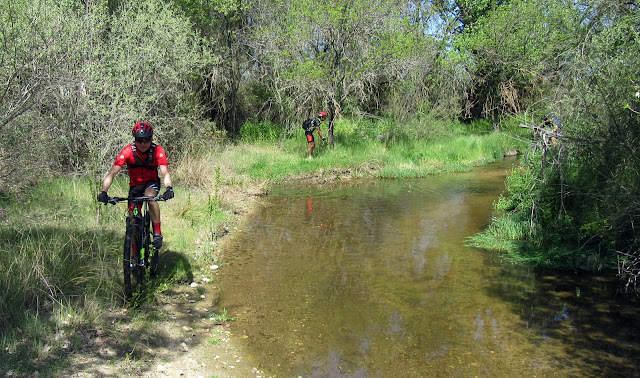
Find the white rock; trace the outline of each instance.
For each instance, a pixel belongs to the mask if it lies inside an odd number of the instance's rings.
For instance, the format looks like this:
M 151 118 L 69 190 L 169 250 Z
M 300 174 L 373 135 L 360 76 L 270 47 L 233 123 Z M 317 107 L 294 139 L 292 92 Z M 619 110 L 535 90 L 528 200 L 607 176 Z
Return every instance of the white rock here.
M 211 264 L 210 269 L 215 270 L 217 270 L 219 268 L 218 265 L 214 265 L 216 264 L 212 265 Z
M 156 371 L 160 372 L 164 372 L 166 370 L 165 366 L 161 365 L 157 365 Z
M 193 288 L 197 287 L 199 285 L 195 282 L 192 282 L 190 286 Z

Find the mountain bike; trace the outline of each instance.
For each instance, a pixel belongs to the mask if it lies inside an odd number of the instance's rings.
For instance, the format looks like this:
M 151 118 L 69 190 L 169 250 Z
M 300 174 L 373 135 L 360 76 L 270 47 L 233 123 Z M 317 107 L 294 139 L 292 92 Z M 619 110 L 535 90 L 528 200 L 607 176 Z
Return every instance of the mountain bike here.
M 130 215 L 126 219 L 126 229 L 123 253 L 123 262 L 124 284 L 125 294 L 126 300 L 130 300 L 134 293 L 141 293 L 144 285 L 144 281 L 157 273 L 159 258 L 159 248 L 155 248 L 151 244 L 152 239 L 150 214 L 149 213 L 148 203 L 152 201 L 166 201 L 163 196 L 124 197 L 113 197 L 109 198 L 108 203 L 114 204 L 124 201 L 129 201 L 134 205 Z

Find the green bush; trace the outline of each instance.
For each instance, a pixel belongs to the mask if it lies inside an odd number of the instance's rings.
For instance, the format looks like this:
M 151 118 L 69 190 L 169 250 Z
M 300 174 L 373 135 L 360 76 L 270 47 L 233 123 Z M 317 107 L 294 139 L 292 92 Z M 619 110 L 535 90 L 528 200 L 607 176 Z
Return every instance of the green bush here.
M 279 126 L 267 120 L 263 121 L 259 121 L 254 119 L 246 122 L 242 125 L 240 133 L 240 139 L 244 142 L 271 142 L 278 141 L 279 137 Z

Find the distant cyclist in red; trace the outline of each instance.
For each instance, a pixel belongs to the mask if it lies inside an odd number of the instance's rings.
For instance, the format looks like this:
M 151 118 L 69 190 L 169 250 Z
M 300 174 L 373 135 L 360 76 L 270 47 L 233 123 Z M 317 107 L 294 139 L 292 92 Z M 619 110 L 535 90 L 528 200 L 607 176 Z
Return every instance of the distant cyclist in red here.
M 97 200 L 106 204 L 109 198 L 107 192 L 111 185 L 115 176 L 119 173 L 123 166 L 127 163 L 130 179 L 129 197 L 150 196 L 156 196 L 160 190 L 160 179 L 158 173 L 159 168 L 166 190 L 163 196 L 167 200 L 174 197 L 171 178 L 168 169 L 168 162 L 164 151 L 161 146 L 152 143 L 153 128 L 148 122 L 137 122 L 132 131 L 134 142 L 124 147 L 116 159 L 114 164 L 104 178 L 101 193 L 97 196 Z M 163 244 L 159 203 L 154 201 L 149 203 L 149 207 L 154 237 L 152 244 L 159 249 Z M 129 203 L 129 211 L 133 210 L 133 205 Z
M 318 118 L 314 119 L 309 119 L 303 123 L 303 127 L 305 131 L 305 135 L 308 142 L 308 159 L 312 159 L 312 154 L 315 147 L 315 142 L 313 132 L 317 129 L 319 135 L 324 142 L 326 140 L 321 131 L 320 127 L 320 123 L 324 121 L 327 117 L 327 113 L 321 110 L 318 114 Z

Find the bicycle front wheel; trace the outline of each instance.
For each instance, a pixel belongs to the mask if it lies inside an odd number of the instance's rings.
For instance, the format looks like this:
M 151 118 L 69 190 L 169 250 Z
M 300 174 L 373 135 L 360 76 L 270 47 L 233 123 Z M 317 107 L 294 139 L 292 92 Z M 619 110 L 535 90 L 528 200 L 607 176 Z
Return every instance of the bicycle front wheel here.
M 140 250 L 142 246 L 141 239 L 141 235 L 139 227 L 135 225 L 128 225 L 125 237 L 123 260 L 124 286 L 126 300 L 131 299 L 133 293 L 140 291 L 142 289 L 144 276 L 143 267 L 139 265 L 140 261 Z

